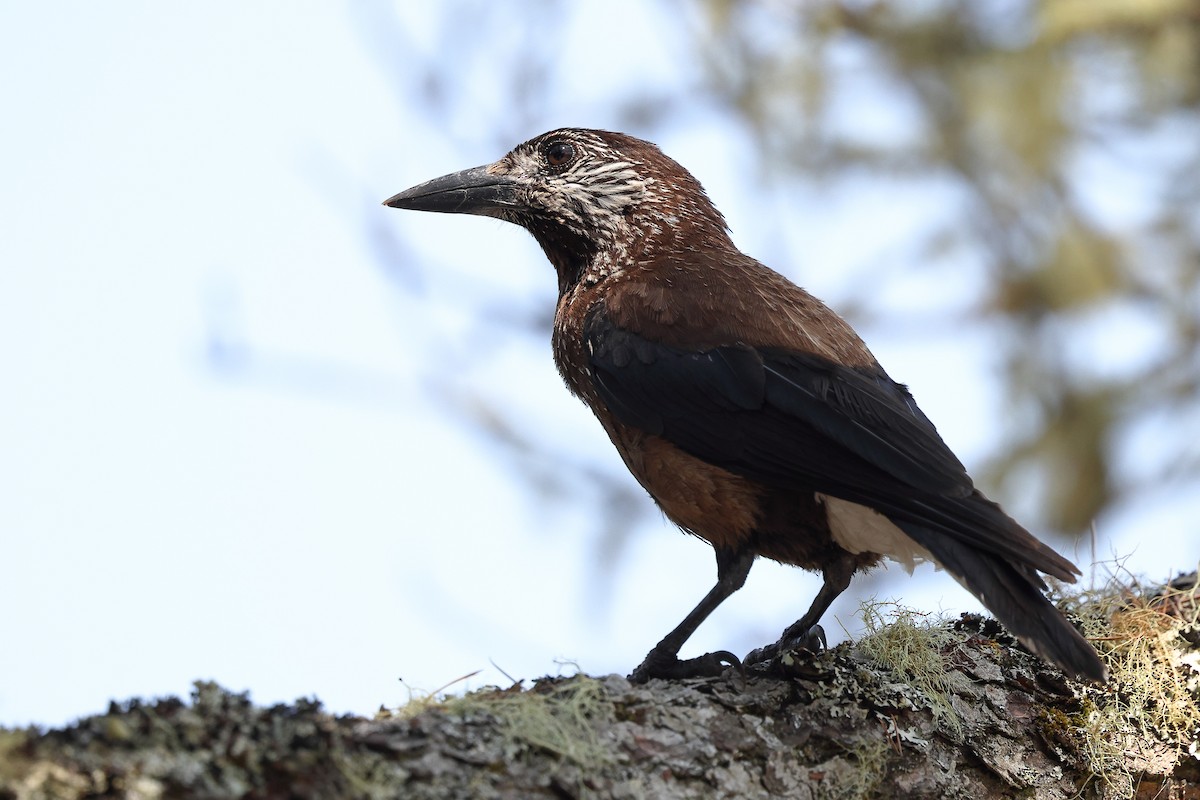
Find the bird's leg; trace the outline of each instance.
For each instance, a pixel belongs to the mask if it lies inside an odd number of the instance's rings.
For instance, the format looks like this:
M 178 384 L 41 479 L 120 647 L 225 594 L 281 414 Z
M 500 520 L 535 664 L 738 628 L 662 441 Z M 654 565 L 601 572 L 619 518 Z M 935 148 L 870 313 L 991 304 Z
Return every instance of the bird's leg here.
M 735 655 L 727 651 L 718 651 L 682 661 L 677 656 L 681 647 L 707 617 L 727 598 L 743 586 L 755 557 L 754 553 L 746 547 L 738 550 L 716 548 L 718 578 L 715 585 L 685 619 L 656 645 L 629 677 L 632 682 L 641 683 L 653 678 L 681 678 L 719 675 L 729 665 L 741 665 Z
M 856 569 L 856 562 L 851 554 L 845 553 L 841 558 L 823 567 L 823 584 L 809 609 L 801 618 L 786 629 L 776 643 L 754 650 L 745 657 L 745 664 L 755 664 L 769 661 L 790 650 L 802 648 L 815 652 L 826 646 L 824 630 L 817 624 L 835 599 L 847 588 Z

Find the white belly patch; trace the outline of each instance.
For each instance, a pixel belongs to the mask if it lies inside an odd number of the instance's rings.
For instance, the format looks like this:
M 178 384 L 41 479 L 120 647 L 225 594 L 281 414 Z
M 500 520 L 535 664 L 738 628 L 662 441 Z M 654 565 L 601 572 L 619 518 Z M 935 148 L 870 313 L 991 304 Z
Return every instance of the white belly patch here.
M 817 493 L 815 499 L 824 504 L 832 537 L 837 544 L 849 552 L 856 554 L 866 552 L 877 553 L 899 563 L 911 574 L 918 563 L 933 560 L 929 552 L 915 542 L 885 516 L 874 510 L 856 503 Z

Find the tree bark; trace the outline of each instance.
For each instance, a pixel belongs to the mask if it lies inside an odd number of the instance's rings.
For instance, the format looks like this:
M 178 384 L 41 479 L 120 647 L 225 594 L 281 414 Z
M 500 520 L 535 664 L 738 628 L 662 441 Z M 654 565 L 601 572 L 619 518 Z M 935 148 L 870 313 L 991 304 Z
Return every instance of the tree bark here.
M 719 678 L 632 685 L 620 676 L 542 679 L 529 688 L 491 689 L 449 699 L 419 701 L 372 719 L 329 716 L 315 700 L 263 708 L 212 683 L 197 683 L 190 704 L 174 698 L 113 704 L 109 712 L 54 731 L 0 731 L 0 798 L 171 797 L 328 798 L 1035 798 L 1200 798 L 1200 628 L 1197 624 L 1196 581 L 1192 574 L 1149 596 L 1127 591 L 1107 606 L 1098 643 L 1113 675 L 1103 687 L 1074 684 L 1014 643 L 994 622 L 968 614 L 953 623 L 925 628 L 904 615 L 861 640 L 814 655 L 794 655 L 772 674 L 731 670 Z M 1159 664 L 1125 663 L 1122 656 L 1154 642 Z M 1126 624 L 1139 613 L 1151 623 Z M 1134 697 L 1155 691 L 1149 704 Z

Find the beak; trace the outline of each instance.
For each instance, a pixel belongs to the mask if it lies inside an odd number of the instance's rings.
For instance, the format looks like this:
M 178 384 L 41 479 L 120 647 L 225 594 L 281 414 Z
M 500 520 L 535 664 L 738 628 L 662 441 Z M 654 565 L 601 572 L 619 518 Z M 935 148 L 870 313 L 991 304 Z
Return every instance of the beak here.
M 501 209 L 518 205 L 517 200 L 518 183 L 505 176 L 488 173 L 489 164 L 443 176 L 426 182 L 397 194 L 385 201 L 384 205 L 395 208 L 447 213 L 456 213 L 498 216 Z

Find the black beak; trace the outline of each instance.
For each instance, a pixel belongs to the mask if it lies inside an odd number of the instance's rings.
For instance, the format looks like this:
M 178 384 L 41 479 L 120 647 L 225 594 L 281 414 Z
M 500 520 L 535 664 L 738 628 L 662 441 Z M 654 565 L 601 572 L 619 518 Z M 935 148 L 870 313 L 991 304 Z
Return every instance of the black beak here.
M 458 213 L 497 216 L 502 208 L 517 206 L 516 191 L 518 184 L 507 177 L 488 173 L 488 166 L 481 166 L 447 175 L 428 181 L 397 194 L 385 201 L 384 205 L 395 208 L 448 213 Z

